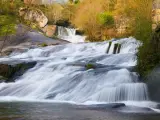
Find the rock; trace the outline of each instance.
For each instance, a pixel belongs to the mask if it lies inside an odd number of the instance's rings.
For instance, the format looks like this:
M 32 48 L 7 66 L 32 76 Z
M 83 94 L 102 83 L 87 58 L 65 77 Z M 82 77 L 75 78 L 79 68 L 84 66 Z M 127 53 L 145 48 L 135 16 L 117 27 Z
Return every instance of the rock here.
M 33 67 L 36 65 L 36 62 L 30 62 L 26 63 L 20 63 L 12 65 L 6 64 L 0 64 L 0 73 L 1 79 L 4 79 L 5 77 L 5 82 L 14 82 L 15 79 L 20 76 L 23 75 L 24 72 Z
M 154 30 L 157 26 L 160 21 L 160 9 L 153 9 L 152 12 L 152 21 L 153 25 L 152 23 L 152 29 Z
M 123 106 L 125 107 L 120 107 L 116 109 L 115 110 L 119 112 L 126 113 L 146 113 L 144 114 L 153 113 L 157 113 L 150 108 L 146 107 L 142 107 L 130 106 Z
M 95 110 L 104 110 L 111 109 L 115 109 L 123 107 L 125 107 L 125 104 L 123 103 L 111 103 L 109 104 L 97 104 L 93 105 L 95 104 L 91 105 L 83 106 L 79 106 L 80 109 L 84 109 Z
M 28 49 L 23 46 L 11 46 L 13 47 L 8 47 L 2 50 L 1 56 L 7 56 L 14 52 L 17 53 L 22 53 L 27 51 Z
M 45 34 L 47 37 L 52 37 L 56 35 L 57 33 L 57 26 L 55 25 L 47 25 L 43 28 L 42 29 L 42 30 Z
M 15 31 L 17 31 L 15 35 L 13 35 L 7 36 L 7 40 L 6 40 L 4 44 L 4 42 L 5 36 L 1 37 L 0 38 L 0 48 L 3 48 L 2 53 L 1 52 L 0 57 L 1 55 L 5 56 L 8 55 L 14 51 L 19 52 L 23 52 L 31 48 L 34 48 L 42 44 L 43 43 L 47 44 L 48 45 L 55 45 L 66 44 L 70 42 L 61 39 L 55 38 L 51 38 L 44 36 L 44 34 L 38 32 L 33 30 L 32 29 L 28 30 L 29 28 L 27 26 L 20 24 L 16 26 L 17 30 Z
M 38 9 L 28 8 L 30 7 L 23 7 L 25 8 L 20 8 L 19 13 L 20 16 L 24 18 L 24 20 L 28 20 L 32 22 L 36 22 L 39 26 L 39 27 L 43 28 L 48 22 L 48 18 L 44 15 L 42 11 Z
M 146 79 L 148 87 L 149 95 L 151 100 L 155 101 L 160 102 L 160 65 L 158 66 L 148 75 L 147 76 L 145 79 Z

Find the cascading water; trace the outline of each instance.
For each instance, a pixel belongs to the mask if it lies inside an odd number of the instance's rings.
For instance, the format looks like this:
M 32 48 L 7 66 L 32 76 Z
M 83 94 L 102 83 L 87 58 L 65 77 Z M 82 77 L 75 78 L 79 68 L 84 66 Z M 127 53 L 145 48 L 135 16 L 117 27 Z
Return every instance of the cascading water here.
M 76 29 L 68 28 L 60 26 L 58 26 L 58 38 L 68 41 L 72 43 L 80 43 L 85 41 L 85 36 L 76 35 Z
M 130 69 L 136 65 L 136 57 L 137 47 L 141 44 L 133 38 L 127 38 L 118 40 L 113 40 L 108 54 L 106 54 L 106 51 L 109 46 L 109 42 L 89 43 L 74 44 L 70 43 L 65 45 L 51 46 L 45 48 L 41 48 L 31 49 L 26 52 L 19 54 L 13 54 L 8 57 L 0 58 L 0 62 L 25 61 L 37 61 L 37 65 L 33 68 L 27 71 L 24 75 L 17 79 L 15 83 L 0 83 L 0 100 L 11 99 L 28 100 L 30 99 L 35 100 L 68 101 L 72 101 L 78 103 L 85 103 L 93 101 L 96 102 L 108 102 L 133 101 L 148 101 L 147 89 L 146 85 L 140 82 L 136 73 L 131 71 Z M 112 54 L 114 46 L 117 43 L 121 44 L 121 49 L 119 54 Z M 97 67 L 94 69 L 86 69 L 85 65 L 89 63 L 94 65 Z

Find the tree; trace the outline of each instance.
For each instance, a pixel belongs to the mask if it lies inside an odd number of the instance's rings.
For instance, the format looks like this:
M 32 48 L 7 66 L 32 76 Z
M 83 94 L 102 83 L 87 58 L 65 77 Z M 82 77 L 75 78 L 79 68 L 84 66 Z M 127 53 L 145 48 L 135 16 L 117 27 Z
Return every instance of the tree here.
M 11 1 L 5 0 L 1 0 L 0 3 L 0 9 L 1 7 L 0 14 L 0 37 L 3 37 L 3 41 L 2 46 L 0 49 L 0 53 L 1 52 L 4 46 L 6 39 L 7 41 L 8 35 L 14 34 L 16 31 L 16 25 L 18 21 L 18 9 L 21 5 L 22 4 L 21 0 L 9 0 Z

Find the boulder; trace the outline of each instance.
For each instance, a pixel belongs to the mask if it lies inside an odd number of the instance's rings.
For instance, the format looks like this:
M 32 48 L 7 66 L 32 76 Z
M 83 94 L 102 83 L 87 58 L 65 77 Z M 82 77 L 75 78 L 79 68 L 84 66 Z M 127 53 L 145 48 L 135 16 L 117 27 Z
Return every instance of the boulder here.
M 32 22 L 36 22 L 39 26 L 40 27 L 42 28 L 43 27 L 48 23 L 48 18 L 44 15 L 42 11 L 38 9 L 28 8 L 30 7 L 23 7 L 25 8 L 20 8 L 19 13 L 19 15 L 23 18 L 25 19 L 23 20 L 27 20 Z
M 146 78 L 145 78 L 147 82 L 149 95 L 151 100 L 155 101 L 160 102 L 160 65 L 158 66 L 148 75 L 147 76 Z
M 42 29 L 42 30 L 45 34 L 47 37 L 52 37 L 57 34 L 57 26 L 55 25 L 47 25 L 43 28 Z
M 14 82 L 15 79 L 24 74 L 24 72 L 33 67 L 36 65 L 36 62 L 29 62 L 27 63 L 23 62 L 25 63 L 20 63 L 12 65 L 3 63 L 1 64 L 0 65 L 0 77 L 1 75 L 0 80 L 5 80 L 5 82 Z

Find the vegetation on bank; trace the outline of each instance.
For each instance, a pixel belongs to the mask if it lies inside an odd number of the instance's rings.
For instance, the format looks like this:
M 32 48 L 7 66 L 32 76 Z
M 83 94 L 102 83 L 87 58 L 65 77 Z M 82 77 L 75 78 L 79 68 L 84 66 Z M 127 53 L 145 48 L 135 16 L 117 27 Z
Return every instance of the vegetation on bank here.
M 55 24 L 65 26 L 73 26 L 84 32 L 85 35 L 88 36 L 87 40 L 92 41 L 101 41 L 113 38 L 120 37 L 132 36 L 140 40 L 144 40 L 148 39 L 148 36 L 151 32 L 151 27 L 152 19 L 151 21 L 152 5 L 152 0 L 128 0 L 130 1 L 124 0 L 86 0 L 82 1 L 78 0 L 74 1 L 75 0 L 70 0 L 65 4 L 54 3 L 50 4 L 42 5 L 38 4 L 37 5 L 31 3 L 35 0 L 28 0 L 28 4 L 24 5 L 22 1 L 20 0 L 13 0 L 9 1 L 7 0 L 3 0 L 5 1 L 0 1 L 0 6 L 3 10 L 0 10 L 1 15 L 10 16 L 10 18 L 14 18 L 13 22 L 7 22 L 8 25 L 12 27 L 13 26 L 8 24 L 12 24 L 18 21 L 22 22 L 25 24 L 30 25 L 30 21 L 25 20 L 24 22 L 18 15 L 19 8 L 22 7 L 26 6 L 31 9 L 35 9 L 40 10 L 47 16 L 48 20 L 48 24 Z M 34 24 L 30 26 L 34 28 L 35 28 L 36 24 Z
M 149 74 L 156 66 L 160 65 L 160 26 L 159 26 L 153 31 L 152 36 L 149 41 L 145 42 L 144 43 L 142 47 L 140 47 L 138 54 L 138 61 L 137 70 L 140 74 L 141 76 L 145 76 Z
M 18 21 L 18 10 L 19 10 L 18 8 L 23 4 L 21 0 L 15 0 L 17 1 L 10 0 L 12 1 L 6 0 L 1 0 L 0 3 L 0 9 L 1 7 L 0 12 L 0 36 L 5 36 L 10 34 L 14 34 L 15 32 L 15 28 Z

